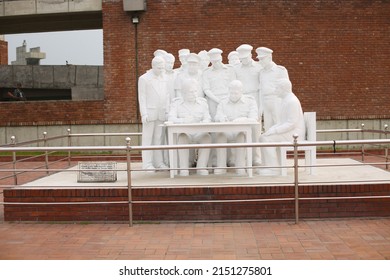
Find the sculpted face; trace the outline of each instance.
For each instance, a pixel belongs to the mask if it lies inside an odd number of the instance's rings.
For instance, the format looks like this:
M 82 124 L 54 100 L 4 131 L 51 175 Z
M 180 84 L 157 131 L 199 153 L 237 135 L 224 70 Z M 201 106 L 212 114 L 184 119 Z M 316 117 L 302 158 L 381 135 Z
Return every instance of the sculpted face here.
M 165 71 L 165 62 L 163 58 L 159 57 L 155 57 L 152 61 L 152 70 L 155 75 L 158 76 L 162 75 Z
M 229 100 L 234 103 L 238 102 L 241 98 L 243 93 L 243 88 L 241 83 L 236 83 L 232 82 L 229 87 Z
M 191 103 L 195 102 L 197 94 L 197 85 L 196 83 L 193 83 L 189 84 L 185 84 L 182 89 L 182 92 L 184 101 Z
M 251 62 L 251 57 L 249 56 L 244 57 L 240 58 L 241 63 L 244 65 L 249 65 Z
M 172 70 L 174 66 L 175 59 L 173 55 L 166 55 L 165 57 L 164 55 L 165 64 L 165 68 L 168 72 Z
M 192 61 L 188 62 L 187 67 L 188 65 L 188 72 L 191 74 L 196 74 L 198 72 L 199 68 L 199 63 L 195 62 L 190 62 Z
M 258 57 L 259 62 L 260 64 L 263 68 L 267 68 L 271 63 L 272 61 L 272 57 L 271 55 L 267 55 L 267 56 Z

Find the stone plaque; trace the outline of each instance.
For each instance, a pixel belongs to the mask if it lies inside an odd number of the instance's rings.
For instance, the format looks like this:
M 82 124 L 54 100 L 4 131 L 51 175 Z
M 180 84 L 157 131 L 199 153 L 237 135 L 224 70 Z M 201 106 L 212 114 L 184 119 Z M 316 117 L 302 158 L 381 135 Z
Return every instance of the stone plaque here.
M 116 162 L 103 161 L 101 162 L 79 162 L 78 165 L 79 172 L 78 175 L 78 182 L 113 182 L 117 181 L 117 175 L 116 166 L 117 166 Z

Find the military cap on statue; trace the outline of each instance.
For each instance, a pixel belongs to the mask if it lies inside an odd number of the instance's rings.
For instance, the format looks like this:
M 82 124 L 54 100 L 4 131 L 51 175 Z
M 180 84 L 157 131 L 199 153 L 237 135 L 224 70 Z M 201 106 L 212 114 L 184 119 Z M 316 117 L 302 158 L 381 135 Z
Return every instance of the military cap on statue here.
M 251 57 L 253 48 L 252 46 L 247 44 L 242 44 L 244 45 L 240 45 L 236 50 L 238 52 L 239 56 L 239 58 L 244 58 L 249 56 Z
M 200 58 L 196 53 L 190 53 L 187 57 L 187 62 L 194 62 L 199 63 L 201 59 Z
M 184 56 L 186 56 L 190 54 L 190 50 L 188 49 L 181 49 L 178 51 L 179 57 Z
M 265 47 L 260 47 L 256 49 L 257 57 L 264 57 L 269 55 L 273 53 L 273 50 L 270 49 Z
M 213 61 L 221 59 L 223 51 L 217 48 L 212 48 L 214 49 L 209 50 L 208 54 L 210 58 L 211 61 Z
M 167 53 L 165 50 L 159 49 L 155 51 L 154 54 L 155 58 L 157 56 L 162 56 L 162 57 L 166 55 Z

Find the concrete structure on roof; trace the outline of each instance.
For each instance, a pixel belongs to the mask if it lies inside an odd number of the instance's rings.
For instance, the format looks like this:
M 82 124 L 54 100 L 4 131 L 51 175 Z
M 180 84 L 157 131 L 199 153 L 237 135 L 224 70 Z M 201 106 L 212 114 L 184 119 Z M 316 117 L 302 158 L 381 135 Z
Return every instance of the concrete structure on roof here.
M 53 1 L 35 0 L 31 1 L 27 0 L 0 0 L 0 34 L 10 34 L 36 32 L 61 31 L 70 30 L 97 29 L 102 28 L 102 0 L 69 0 Z
M 11 62 L 12 65 L 40 65 L 40 60 L 46 58 L 46 53 L 42 52 L 40 52 L 40 47 L 38 47 L 30 48 L 30 52 L 27 52 L 27 44 L 25 40 L 24 39 L 22 46 L 17 47 L 16 50 L 16 60 Z

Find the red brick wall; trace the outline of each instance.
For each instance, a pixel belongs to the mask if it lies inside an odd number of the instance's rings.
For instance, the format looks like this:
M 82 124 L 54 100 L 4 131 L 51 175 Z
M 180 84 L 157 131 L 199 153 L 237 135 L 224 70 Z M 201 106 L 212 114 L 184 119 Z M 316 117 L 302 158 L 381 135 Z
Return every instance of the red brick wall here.
M 0 40 L 0 65 L 7 65 L 8 63 L 8 43 L 5 41 Z
M 389 100 L 390 54 L 390 1 L 345 0 L 345 1 L 269 0 L 148 0 L 147 11 L 140 14 L 140 22 L 137 26 L 138 44 L 139 76 L 149 69 L 154 50 L 162 48 L 176 55 L 180 48 L 188 48 L 194 52 L 215 47 L 224 49 L 224 57 L 242 43 L 247 43 L 257 47 L 266 46 L 274 50 L 274 61 L 288 68 L 294 91 L 300 99 L 305 111 L 317 111 L 317 119 L 345 119 L 390 118 Z M 105 100 L 101 102 L 79 102 L 68 104 L 64 107 L 65 102 L 48 102 L 7 107 L 5 113 L 2 105 L 1 114 L 12 116 L 14 122 L 43 123 L 47 121 L 61 123 L 72 121 L 85 124 L 98 122 L 113 123 L 129 123 L 138 122 L 136 82 L 137 69 L 136 64 L 136 28 L 131 21 L 131 16 L 123 11 L 122 0 L 103 0 L 103 18 L 105 81 Z M 18 115 L 17 110 L 30 110 L 28 119 L 23 115 Z M 47 108 L 54 113 L 47 115 Z
M 32 125 L 52 125 L 75 124 L 100 124 L 104 123 L 104 117 L 103 115 L 104 105 L 103 101 L 45 101 L 37 102 L 12 102 L 2 103 L 7 105 L 5 106 L 0 106 L 0 115 L 4 117 L 0 121 L 1 125 L 15 126 Z
M 4 213 L 5 221 L 128 221 L 129 214 L 127 189 L 104 188 L 70 189 L 53 188 L 35 189 L 12 188 L 4 190 L 4 202 L 40 203 L 89 202 L 117 202 L 113 204 L 62 204 L 54 205 L 12 204 L 4 206 Z M 231 220 L 293 219 L 295 218 L 295 211 L 294 200 L 277 201 L 206 203 L 133 203 L 133 220 L 138 221 L 148 221 Z M 242 200 L 294 198 L 294 186 L 271 186 L 251 187 L 237 186 L 239 187 L 203 188 L 155 188 L 133 189 L 132 196 L 134 201 L 187 201 L 222 200 Z M 385 217 L 390 217 L 390 198 L 372 199 L 355 198 L 357 199 L 343 199 L 301 200 L 299 206 L 299 218 L 305 218 Z M 299 196 L 303 198 L 365 196 L 381 196 L 388 195 L 390 188 L 389 184 L 341 185 L 305 186 L 301 187 Z

